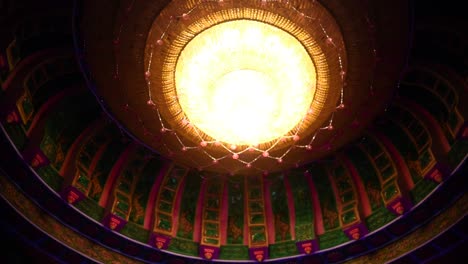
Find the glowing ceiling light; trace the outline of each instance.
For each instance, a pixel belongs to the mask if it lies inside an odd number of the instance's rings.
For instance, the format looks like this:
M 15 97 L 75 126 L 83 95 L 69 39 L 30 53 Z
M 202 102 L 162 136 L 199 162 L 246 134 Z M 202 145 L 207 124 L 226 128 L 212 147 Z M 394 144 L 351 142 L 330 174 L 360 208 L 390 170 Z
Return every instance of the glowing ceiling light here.
M 316 81 L 316 73 L 314 65 L 307 51 L 297 39 L 285 31 L 268 24 L 251 20 L 235 20 L 216 25 L 200 33 L 188 43 L 179 56 L 176 67 L 175 80 L 177 96 L 182 109 L 189 122 L 214 139 L 235 145 L 254 145 L 274 140 L 290 133 L 308 113 L 315 93 Z

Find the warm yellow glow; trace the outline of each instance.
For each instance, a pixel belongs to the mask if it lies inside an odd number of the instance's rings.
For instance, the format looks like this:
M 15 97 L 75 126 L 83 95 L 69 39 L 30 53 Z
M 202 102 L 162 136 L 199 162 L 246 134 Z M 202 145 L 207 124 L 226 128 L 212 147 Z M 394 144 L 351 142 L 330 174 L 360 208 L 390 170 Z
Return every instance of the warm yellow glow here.
M 265 23 L 249 20 L 236 20 L 219 24 L 202 32 L 189 42 L 178 58 L 175 75 L 177 97 L 182 109 L 190 123 L 194 125 L 212 138 L 227 143 L 239 145 L 255 145 L 273 140 L 289 133 L 302 119 L 307 114 L 314 96 L 316 83 L 316 74 L 314 65 L 308 53 L 299 41 L 287 32 Z

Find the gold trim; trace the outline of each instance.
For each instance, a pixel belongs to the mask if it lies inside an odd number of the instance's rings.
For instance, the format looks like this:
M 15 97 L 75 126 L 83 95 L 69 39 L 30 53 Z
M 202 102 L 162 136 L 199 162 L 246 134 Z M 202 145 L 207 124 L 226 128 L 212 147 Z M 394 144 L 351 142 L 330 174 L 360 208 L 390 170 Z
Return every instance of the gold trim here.
M 245 198 L 246 196 L 245 202 L 247 209 L 247 228 L 248 244 L 249 248 L 256 247 L 264 247 L 268 246 L 269 242 L 268 237 L 268 229 L 266 221 L 265 205 L 264 194 L 264 184 L 262 176 L 251 176 L 257 178 L 258 182 L 255 188 L 260 188 L 261 193 L 260 198 L 251 200 L 249 197 L 249 195 L 252 184 L 249 184 L 249 180 L 253 179 L 250 177 L 244 177 L 244 183 L 246 187 L 245 190 Z M 260 202 L 263 206 L 262 212 L 258 212 L 257 214 L 263 214 L 263 222 L 254 224 L 250 222 L 250 218 L 251 214 L 249 208 L 250 202 Z M 252 227 L 263 227 L 265 236 L 265 243 L 255 243 L 252 241 L 251 230 Z
M 170 231 L 164 230 L 157 227 L 158 220 L 160 219 L 159 214 L 165 215 L 172 219 L 174 215 L 174 203 L 180 190 L 181 183 L 188 174 L 188 169 L 180 166 L 176 166 L 173 162 L 166 173 L 159 187 L 157 199 L 155 205 L 154 213 L 153 232 L 176 237 L 177 230 L 174 227 L 174 223 L 171 219 L 171 226 Z M 179 167 L 185 169 L 185 173 L 179 178 L 179 182 L 177 186 L 176 190 L 171 190 L 175 193 L 172 201 L 170 201 L 172 206 L 171 213 L 164 212 L 158 209 L 158 205 L 160 204 L 162 191 L 161 190 L 165 188 L 164 186 L 167 181 L 169 176 L 175 167 Z
M 190 1 L 174 0 L 160 14 L 153 24 L 147 42 L 145 56 L 145 65 L 150 65 L 151 60 L 149 83 L 150 94 L 158 107 L 164 121 L 169 123 L 172 129 L 197 145 L 201 140 L 208 141 L 216 140 L 184 121 L 185 116 L 178 101 L 175 87 L 174 70 L 180 53 L 188 42 L 201 32 L 206 29 L 223 22 L 242 19 L 249 19 L 269 24 L 288 32 L 301 42 L 309 54 L 316 68 L 317 76 L 316 91 L 311 107 L 313 111 L 305 117 L 305 120 L 289 132 L 286 136 L 292 136 L 298 128 L 301 139 L 309 136 L 322 125 L 334 110 L 342 88 L 341 78 L 331 78 L 339 75 L 342 69 L 340 65 L 340 57 L 344 72 L 346 69 L 346 57 L 344 44 L 339 27 L 327 10 L 318 3 L 313 3 L 303 0 L 298 0 L 295 4 L 317 20 L 310 20 L 303 17 L 284 3 L 271 2 L 264 6 L 258 1 L 247 0 L 227 1 L 222 5 L 216 2 L 203 2 L 196 0 Z M 276 139 L 259 145 L 263 150 L 271 147 L 275 150 L 290 146 L 293 142 L 292 138 L 281 142 Z M 172 15 L 181 13 L 181 10 L 190 10 L 189 19 L 185 20 L 181 18 L 176 22 Z M 333 45 L 326 43 L 323 25 L 327 27 L 327 35 L 333 38 Z M 206 148 L 216 150 L 223 149 L 210 143 Z M 156 44 L 163 34 L 164 45 L 160 46 Z M 344 51 L 340 55 L 336 50 Z M 237 146 L 241 149 L 249 146 Z

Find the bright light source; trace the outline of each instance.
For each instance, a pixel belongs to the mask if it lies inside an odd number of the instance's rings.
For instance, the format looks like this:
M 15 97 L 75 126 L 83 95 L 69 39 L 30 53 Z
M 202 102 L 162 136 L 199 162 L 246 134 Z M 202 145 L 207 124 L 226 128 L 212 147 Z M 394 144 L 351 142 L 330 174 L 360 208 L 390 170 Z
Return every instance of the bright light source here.
M 236 20 L 219 24 L 204 31 L 191 40 L 180 54 L 177 63 L 175 75 L 177 97 L 182 109 L 189 121 L 206 134 L 219 141 L 239 145 L 254 145 L 267 142 L 281 137 L 287 134 L 298 125 L 310 108 L 314 96 L 316 84 L 316 73 L 314 65 L 307 51 L 297 39 L 285 31 L 265 23 L 249 20 Z

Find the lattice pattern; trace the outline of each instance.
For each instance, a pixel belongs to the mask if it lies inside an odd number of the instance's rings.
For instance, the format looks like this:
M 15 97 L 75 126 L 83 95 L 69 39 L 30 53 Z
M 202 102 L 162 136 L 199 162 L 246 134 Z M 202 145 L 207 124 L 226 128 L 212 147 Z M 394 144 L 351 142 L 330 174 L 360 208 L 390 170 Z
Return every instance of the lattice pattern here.
M 268 244 L 267 230 L 265 214 L 264 201 L 264 185 L 262 176 L 252 176 L 250 177 L 245 177 L 246 195 L 246 208 L 248 216 L 248 243 L 249 247 L 258 247 L 267 246 Z
M 207 245 L 219 247 L 221 243 L 221 233 L 222 225 L 221 221 L 222 199 L 224 191 L 224 187 L 225 183 L 222 178 L 216 178 L 212 177 L 207 179 L 205 192 L 204 197 L 203 209 L 202 230 L 201 245 Z
M 174 222 L 173 223 L 175 201 L 177 197 L 179 190 L 180 186 L 186 175 L 189 170 L 178 166 L 173 166 L 168 173 L 164 178 L 159 191 L 156 204 L 155 213 L 154 231 L 157 233 L 160 233 L 172 236 L 173 232 Z

